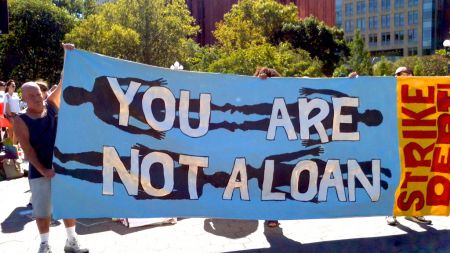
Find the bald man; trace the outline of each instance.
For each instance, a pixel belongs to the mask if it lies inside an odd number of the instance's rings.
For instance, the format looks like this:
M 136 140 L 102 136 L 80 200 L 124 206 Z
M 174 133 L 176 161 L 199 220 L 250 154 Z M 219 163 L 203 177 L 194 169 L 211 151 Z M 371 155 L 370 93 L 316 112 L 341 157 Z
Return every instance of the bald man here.
M 48 242 L 51 217 L 51 179 L 55 176 L 55 172 L 52 166 L 53 151 L 55 142 L 57 125 L 57 116 L 60 105 L 61 87 L 61 80 L 55 91 L 44 100 L 40 88 L 36 82 L 28 82 L 22 85 L 22 92 L 23 100 L 27 103 L 28 107 L 25 113 L 19 115 L 15 121 L 14 129 L 23 150 L 29 161 L 29 180 L 32 193 L 33 215 L 36 219 L 36 223 L 41 237 L 41 243 L 38 253 L 49 253 L 51 250 Z M 66 253 L 69 252 L 74 253 L 89 252 L 89 250 L 81 248 L 76 237 L 75 226 L 76 223 L 75 219 L 65 219 L 64 222 L 68 237 L 64 249 Z M 65 50 L 70 50 L 74 48 L 72 44 L 63 44 Z

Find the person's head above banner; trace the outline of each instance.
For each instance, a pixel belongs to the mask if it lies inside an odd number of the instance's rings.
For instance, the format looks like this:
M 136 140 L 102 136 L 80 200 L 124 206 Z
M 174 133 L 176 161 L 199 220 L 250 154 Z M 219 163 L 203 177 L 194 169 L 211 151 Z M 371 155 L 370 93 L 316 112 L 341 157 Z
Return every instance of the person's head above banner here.
M 411 69 L 407 67 L 401 66 L 402 67 L 398 67 L 395 72 L 395 76 L 412 76 L 414 75 L 412 70 Z

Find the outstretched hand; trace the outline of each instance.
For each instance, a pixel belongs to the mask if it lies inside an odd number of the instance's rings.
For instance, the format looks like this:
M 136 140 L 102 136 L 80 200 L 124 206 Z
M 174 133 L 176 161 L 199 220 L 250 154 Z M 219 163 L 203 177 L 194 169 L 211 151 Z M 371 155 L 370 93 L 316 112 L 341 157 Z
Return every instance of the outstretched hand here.
M 303 96 L 307 96 L 312 94 L 316 91 L 314 89 L 308 88 L 301 88 L 299 91 L 300 95 Z
M 71 43 L 62 43 L 63 48 L 66 50 L 71 50 L 75 49 L 75 45 Z

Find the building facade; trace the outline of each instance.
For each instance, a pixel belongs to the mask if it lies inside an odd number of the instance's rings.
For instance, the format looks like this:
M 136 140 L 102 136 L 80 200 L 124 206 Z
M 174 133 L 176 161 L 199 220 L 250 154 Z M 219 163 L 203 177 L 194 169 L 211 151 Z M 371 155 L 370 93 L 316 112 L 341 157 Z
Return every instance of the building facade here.
M 441 48 L 445 37 L 448 37 L 449 28 L 447 15 L 450 13 L 450 0 L 336 0 L 336 25 L 343 29 L 347 40 L 351 40 L 358 29 L 363 37 L 368 49 L 373 56 L 382 55 L 387 56 L 392 58 L 404 56 L 417 55 L 428 55 L 433 53 L 436 49 Z
M 231 10 L 233 4 L 239 3 L 239 0 L 186 0 L 187 4 L 194 18 L 196 19 L 197 23 L 200 27 L 201 31 L 197 38 L 197 42 L 203 45 L 210 44 L 216 42 L 212 33 L 215 29 L 215 24 L 223 19 L 224 15 Z M 330 26 L 335 26 L 335 0 L 323 0 L 319 1 L 315 0 L 277 0 L 279 3 L 286 4 L 294 3 L 298 9 L 298 17 L 303 18 L 312 15 L 323 21 Z

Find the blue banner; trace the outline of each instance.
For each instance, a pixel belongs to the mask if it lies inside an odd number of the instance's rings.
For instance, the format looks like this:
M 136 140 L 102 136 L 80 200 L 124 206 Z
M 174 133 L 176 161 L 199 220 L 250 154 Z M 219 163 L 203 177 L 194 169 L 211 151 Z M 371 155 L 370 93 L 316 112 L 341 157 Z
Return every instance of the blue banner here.
M 54 217 L 212 217 L 250 219 L 291 219 L 386 215 L 392 214 L 395 193 L 400 175 L 399 164 L 396 101 L 396 81 L 394 77 L 325 78 L 271 78 L 264 80 L 255 77 L 171 70 L 111 58 L 79 50 L 67 51 L 64 68 L 63 91 L 56 144 L 53 163 L 57 174 L 53 181 Z

